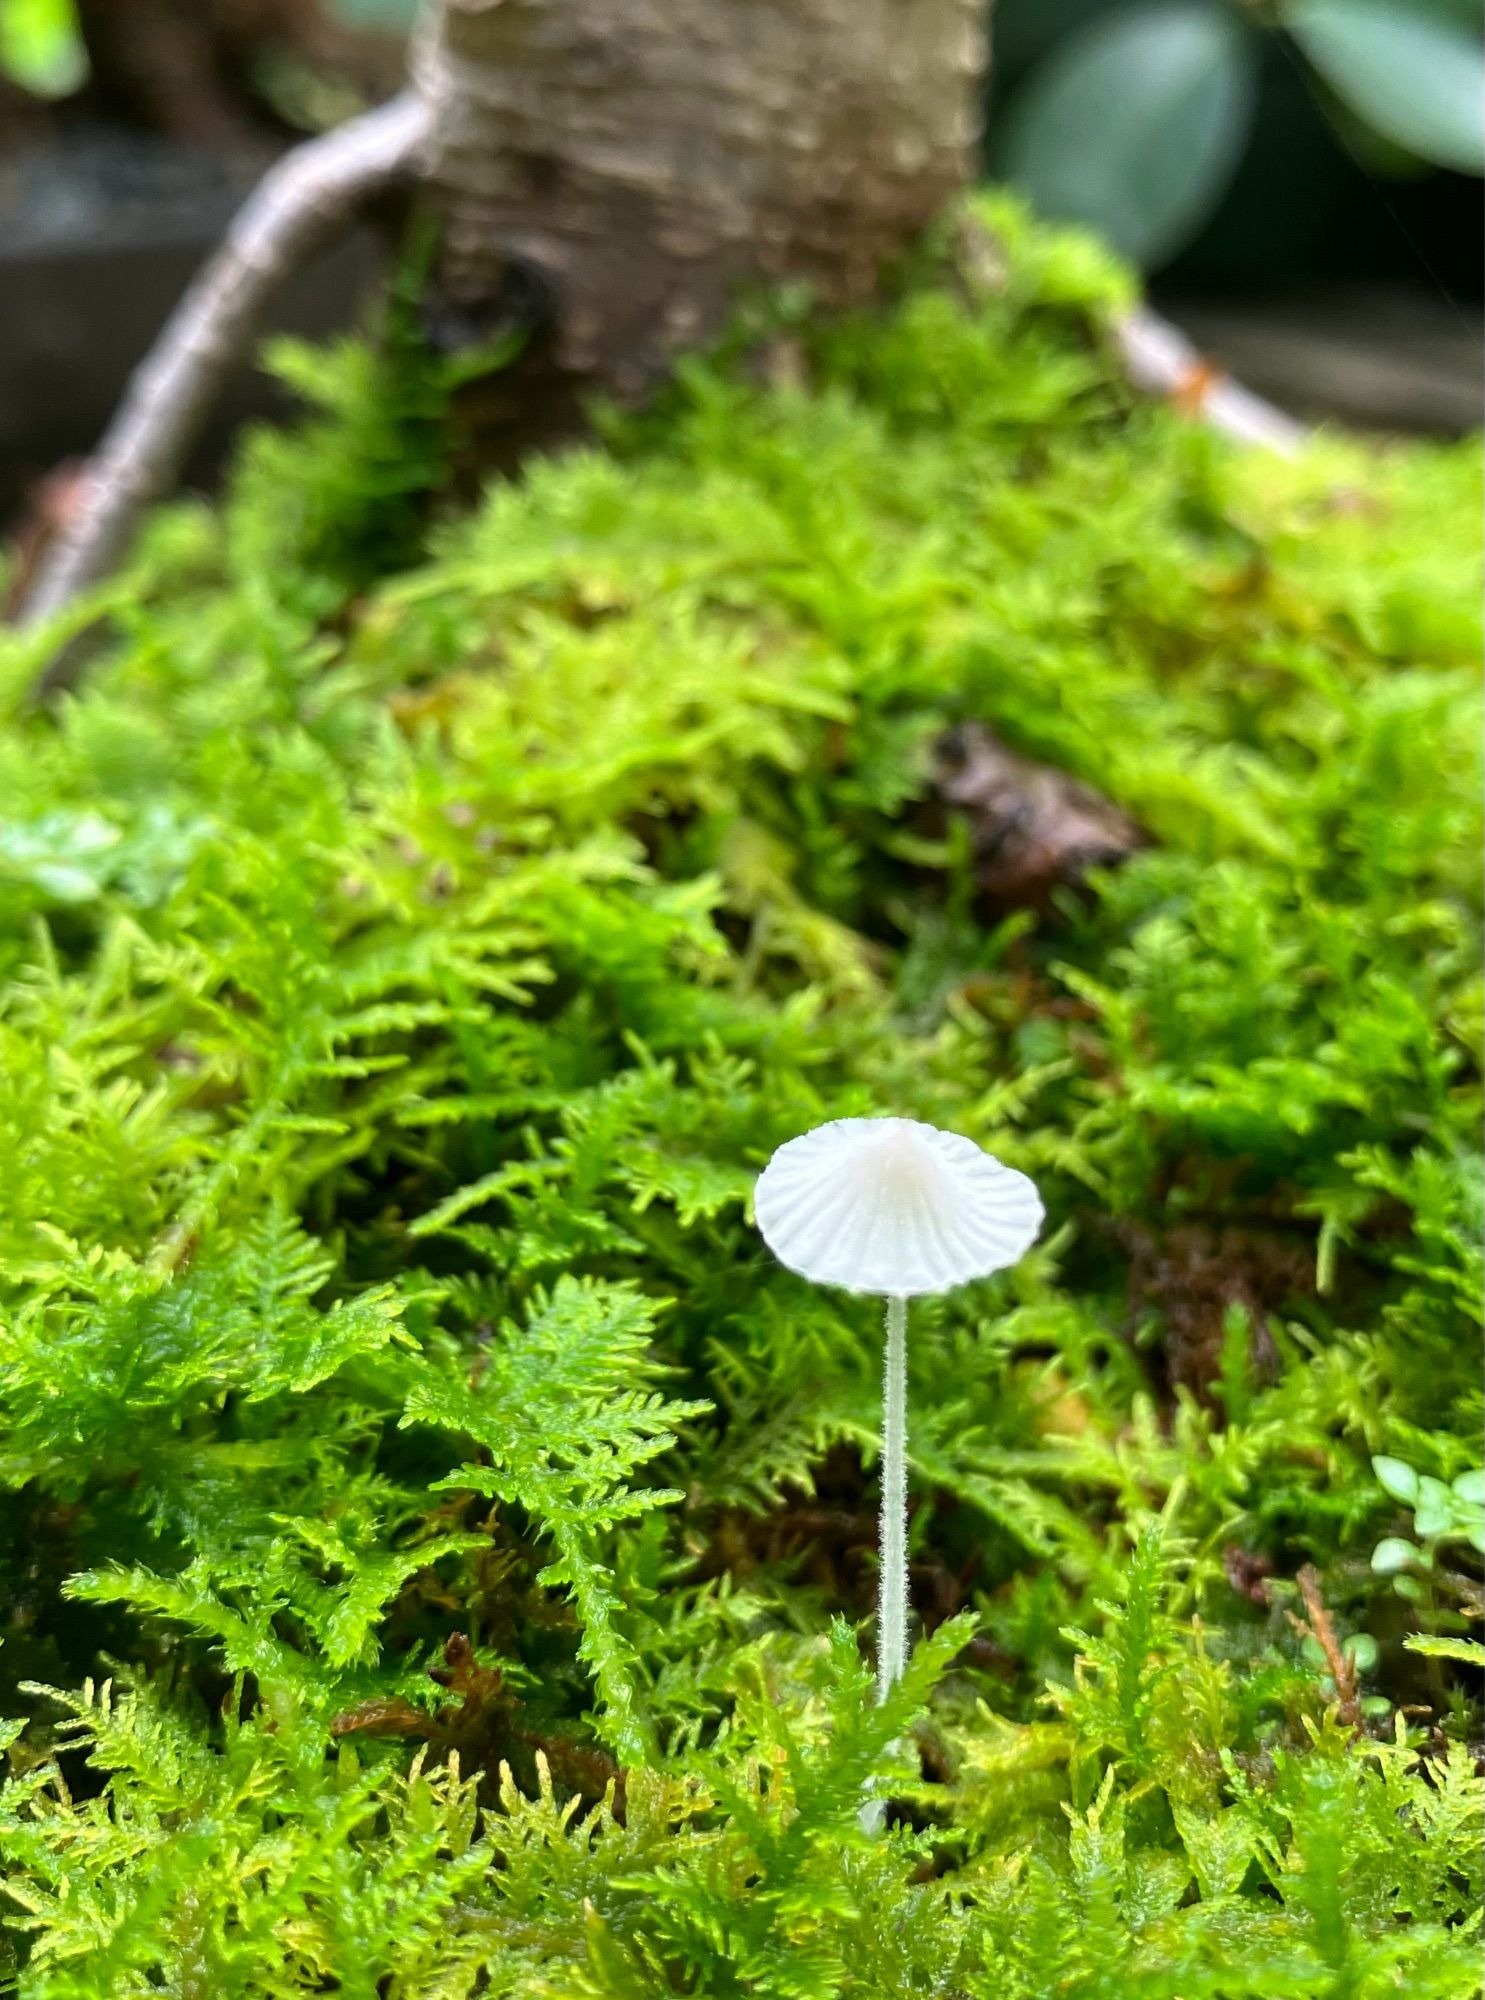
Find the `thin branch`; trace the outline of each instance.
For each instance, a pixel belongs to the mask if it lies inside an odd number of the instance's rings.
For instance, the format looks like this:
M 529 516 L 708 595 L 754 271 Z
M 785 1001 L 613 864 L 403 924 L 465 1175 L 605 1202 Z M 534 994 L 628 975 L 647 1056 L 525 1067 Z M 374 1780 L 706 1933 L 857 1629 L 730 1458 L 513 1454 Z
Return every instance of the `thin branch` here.
M 1113 339 L 1125 377 L 1137 391 L 1163 399 L 1237 442 L 1268 448 L 1288 457 L 1297 453 L 1310 436 L 1306 427 L 1238 382 L 1202 354 L 1181 330 L 1144 304 L 1138 304 L 1113 321 Z M 1003 293 L 1009 276 L 1006 254 L 990 228 L 966 214 L 957 226 L 952 265 L 970 301 Z
M 88 495 L 41 567 L 19 617 L 25 627 L 46 621 L 114 568 L 130 541 L 141 512 L 174 485 L 226 376 L 247 355 L 267 300 L 368 198 L 412 172 L 428 137 L 428 113 L 418 96 L 406 94 L 292 150 L 271 168 L 237 214 L 222 245 L 191 285 L 135 377 L 88 470 Z M 46 676 L 45 691 L 66 683 L 70 668 L 64 654 Z
M 1305 426 L 1245 387 L 1207 360 L 1179 329 L 1143 305 L 1124 315 L 1115 326 L 1115 337 L 1126 374 L 1135 389 L 1164 397 L 1236 442 L 1264 447 L 1286 456 L 1296 455 L 1309 436 Z
M 1337 1693 L 1339 1719 L 1359 1737 L 1363 1729 L 1362 1708 L 1353 1665 L 1346 1655 L 1338 1639 L 1328 1610 L 1321 1596 L 1317 1573 L 1313 1565 L 1306 1564 L 1300 1571 L 1297 1580 L 1307 1615 L 1307 1624 L 1290 1614 L 1292 1622 L 1302 1631 L 1308 1630 L 1321 1649 Z

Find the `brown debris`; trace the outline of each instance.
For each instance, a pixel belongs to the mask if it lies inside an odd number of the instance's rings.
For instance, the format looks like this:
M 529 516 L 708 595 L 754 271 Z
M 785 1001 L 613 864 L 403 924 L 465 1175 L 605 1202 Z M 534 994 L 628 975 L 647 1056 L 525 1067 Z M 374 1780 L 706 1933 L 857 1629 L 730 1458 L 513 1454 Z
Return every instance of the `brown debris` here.
M 817 1465 L 813 1495 L 787 1485 L 779 1504 L 764 1514 L 742 1506 L 709 1510 L 697 1505 L 691 1512 L 698 1579 L 727 1575 L 743 1585 L 761 1569 L 784 1569 L 854 1620 L 866 1620 L 876 1600 L 880 1524 L 874 1484 L 854 1446 L 837 1442 Z M 967 1558 L 955 1569 L 932 1544 L 914 1549 L 910 1566 L 910 1603 L 925 1635 L 965 1608 L 979 1582 L 981 1552 L 977 1537 Z M 959 1657 L 966 1663 L 1004 1671 L 1008 1656 L 988 1643 L 973 1639 Z M 942 1526 L 958 1505 L 945 1494 L 933 1496 L 935 1527 Z M 926 1498 L 914 1498 L 911 1508 L 930 1504 Z
M 492 1711 L 500 1702 L 503 1683 L 499 1671 L 481 1666 L 466 1634 L 455 1632 L 446 1640 L 443 1667 L 429 1669 L 429 1678 L 461 1699 L 457 1707 L 449 1702 L 432 1715 L 399 1697 L 371 1700 L 332 1719 L 330 1730 L 333 1737 L 356 1733 L 378 1736 L 420 1737 L 443 1748 L 459 1750 L 462 1758 L 475 1751 L 477 1762 L 492 1721 Z
M 945 807 L 968 820 L 975 880 L 982 897 L 997 907 L 1045 907 L 1056 889 L 1079 884 L 1091 869 L 1116 867 L 1147 842 L 1147 836 L 1119 806 L 1062 770 L 1035 762 L 1012 751 L 982 724 L 973 721 L 951 730 L 937 745 L 936 792 Z
M 520 1726 L 521 1700 L 505 1688 L 500 1671 L 481 1665 L 466 1634 L 456 1631 L 446 1640 L 443 1666 L 428 1670 L 430 1679 L 456 1697 L 431 1714 L 400 1697 L 370 1700 L 335 1717 L 330 1724 L 331 1736 L 364 1735 L 420 1739 L 445 1752 L 457 1752 L 463 1770 L 481 1772 L 492 1789 L 501 1763 L 510 1763 L 523 1790 L 534 1787 L 537 1753 L 544 1755 L 556 1784 L 593 1800 L 614 1786 L 616 1810 L 622 1812 L 623 1773 L 603 1748 Z
M 110 117 L 190 143 L 214 147 L 250 142 L 279 121 L 269 116 L 259 83 L 264 62 L 291 55 L 306 63 L 329 65 L 344 46 L 324 11 L 305 0 L 77 0 L 78 23 L 88 54 L 89 80 L 84 93 L 90 107 Z
M 1234 1306 L 1246 1312 L 1250 1328 L 1250 1364 L 1256 1381 L 1271 1380 L 1278 1361 L 1269 1320 L 1295 1298 L 1313 1295 L 1315 1284 L 1313 1251 L 1305 1241 L 1273 1231 L 1195 1223 L 1178 1225 L 1158 1234 L 1128 1220 L 1117 1231 L 1130 1255 L 1129 1296 L 1132 1316 L 1153 1305 L 1166 1323 L 1166 1372 L 1171 1388 L 1185 1388 L 1207 1402 L 1220 1375 L 1226 1316 Z
M 798 1578 L 836 1601 L 866 1609 L 872 1601 L 875 1550 L 878 1527 L 876 1516 L 864 1506 L 842 1507 L 808 1504 L 791 1491 L 782 1506 L 764 1515 L 745 1507 L 722 1508 L 708 1528 L 700 1575 L 706 1577 L 725 1573 L 742 1580 L 761 1568 L 782 1564 L 797 1568 Z
M 1222 1554 L 1224 1572 L 1233 1589 L 1250 1602 L 1261 1607 L 1267 1607 L 1271 1601 L 1270 1580 L 1274 1567 L 1266 1557 L 1244 1549 L 1234 1543 L 1224 1546 Z
M 0 154 L 44 136 L 50 137 L 55 117 L 53 105 L 13 83 L 7 76 L 0 75 Z

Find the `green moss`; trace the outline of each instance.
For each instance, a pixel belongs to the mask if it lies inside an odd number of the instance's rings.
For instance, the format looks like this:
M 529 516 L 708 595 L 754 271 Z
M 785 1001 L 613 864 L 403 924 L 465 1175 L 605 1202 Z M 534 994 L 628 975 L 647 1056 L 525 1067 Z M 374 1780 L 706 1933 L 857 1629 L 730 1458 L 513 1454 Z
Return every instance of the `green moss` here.
M 1081 239 L 1036 233 L 1001 206 L 1007 276 L 984 298 L 926 267 L 884 316 L 826 330 L 790 312 L 770 324 L 809 386 L 768 385 L 756 323 L 651 411 L 428 529 L 416 495 L 452 446 L 451 418 L 406 339 L 297 367 L 332 413 L 251 447 L 222 510 L 173 509 L 108 601 L 115 636 L 54 718 L 19 707 L 39 645 L 6 640 L 0 829 L 0 1556 L 7 1582 L 0 1697 L 16 1724 L 0 1807 L 13 1987 L 28 2000 L 180 1995 L 956 1995 L 1018 2000 L 1476 1993 L 1479 1715 L 1464 1639 L 1481 1591 L 1469 1472 L 1480 1456 L 1478 453 L 1321 442 L 1298 465 L 1236 454 L 1121 388 L 1101 329 L 1124 281 Z M 1051 1223 L 1026 1265 L 914 1314 L 914 1596 L 931 1636 L 888 1710 L 870 1707 L 868 1663 L 880 1331 L 871 1302 L 813 1292 L 769 1260 L 745 1216 L 751 1179 L 776 1143 L 826 1116 L 894 1109 L 967 1131 L 1039 1180 Z M 1125 866 L 1038 916 L 979 907 L 964 836 L 928 811 L 934 740 L 969 719 L 1109 793 L 1151 836 Z M 901 1802 L 885 1835 L 859 1829 L 872 1780 Z M 1415 1525 L 1401 1475 L 1450 1503 Z

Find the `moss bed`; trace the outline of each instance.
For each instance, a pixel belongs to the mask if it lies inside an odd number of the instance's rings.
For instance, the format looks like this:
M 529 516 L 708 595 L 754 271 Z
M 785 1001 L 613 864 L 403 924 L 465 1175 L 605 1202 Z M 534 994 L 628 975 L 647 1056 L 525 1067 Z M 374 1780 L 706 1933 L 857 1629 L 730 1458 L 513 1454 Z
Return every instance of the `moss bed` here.
M 966 2000 L 1467 2000 L 1479 1990 L 1481 981 L 1478 451 L 1319 439 L 1299 462 L 1237 452 L 1121 386 L 1107 329 L 1126 282 L 1093 246 L 988 203 L 1005 266 L 973 285 L 936 249 L 876 316 L 823 327 L 789 301 L 758 308 L 653 409 L 457 508 L 460 400 L 398 311 L 380 340 L 282 360 L 317 412 L 249 442 L 222 505 L 165 511 L 121 580 L 81 691 L 48 713 L 25 702 L 57 631 L 0 650 L 0 1716 L 1 1989 L 36 2000 L 259 1996 L 964 1996 Z M 775 1145 L 824 1118 L 884 1110 L 965 1131 L 1038 1181 L 1050 1219 L 1022 1267 L 914 1310 L 910 1362 L 914 1664 L 887 1708 L 870 1691 L 881 1328 L 873 1302 L 809 1288 L 769 1259 L 748 1219 L 751 1182 Z M 1096 791 L 1139 831 L 1084 878 L 1060 855 L 1022 895 L 994 867 L 1007 831 L 944 801 L 943 757 L 970 730 Z M 868 1785 L 892 1799 L 884 1831 L 862 1830 Z

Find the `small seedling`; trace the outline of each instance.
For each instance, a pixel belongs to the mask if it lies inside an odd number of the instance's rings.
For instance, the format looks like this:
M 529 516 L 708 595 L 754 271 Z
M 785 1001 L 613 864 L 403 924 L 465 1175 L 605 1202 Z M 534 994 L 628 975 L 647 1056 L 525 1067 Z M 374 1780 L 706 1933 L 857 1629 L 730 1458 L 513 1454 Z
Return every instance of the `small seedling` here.
M 1397 1593 L 1417 1601 L 1426 1593 L 1419 1577 L 1438 1568 L 1438 1552 L 1464 1543 L 1479 1554 L 1485 1554 L 1485 1471 L 1477 1467 L 1462 1472 L 1449 1483 L 1420 1472 L 1402 1460 L 1383 1454 L 1372 1458 L 1373 1471 L 1386 1493 L 1413 1511 L 1413 1538 L 1395 1534 L 1382 1537 L 1372 1552 L 1371 1567 L 1375 1573 L 1392 1576 Z

